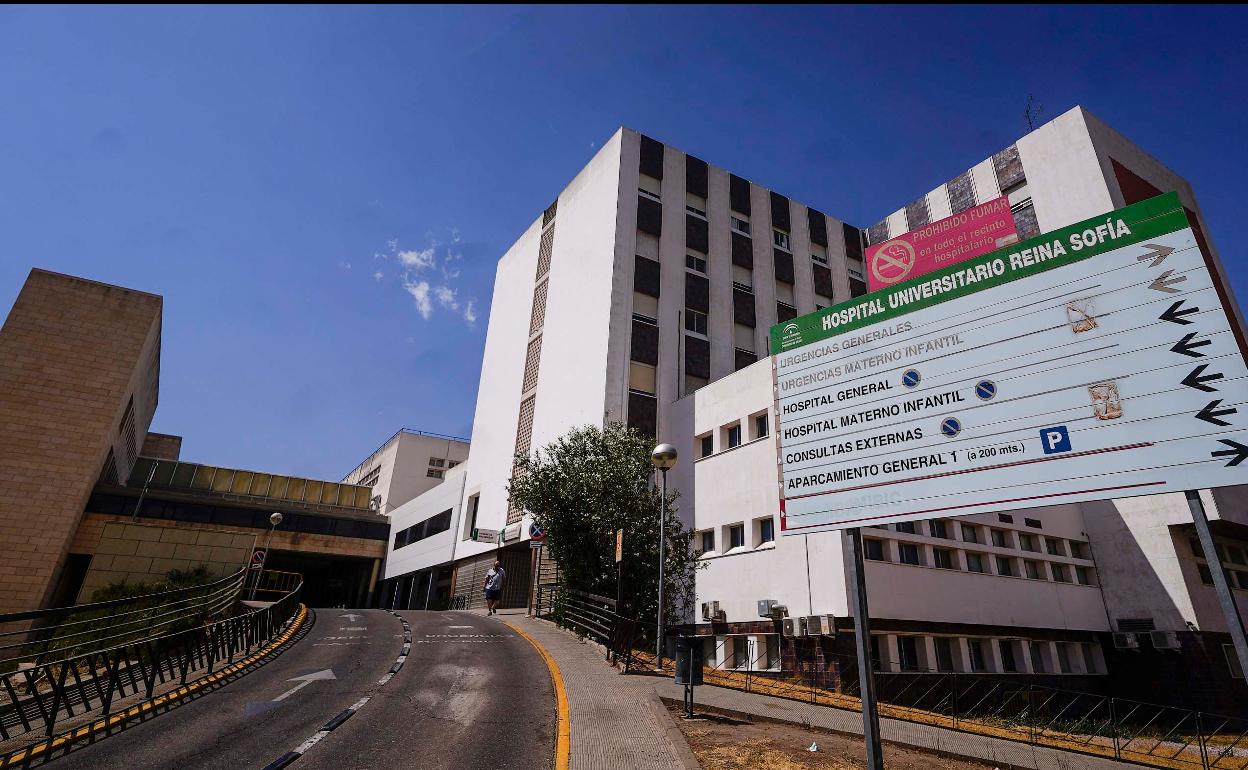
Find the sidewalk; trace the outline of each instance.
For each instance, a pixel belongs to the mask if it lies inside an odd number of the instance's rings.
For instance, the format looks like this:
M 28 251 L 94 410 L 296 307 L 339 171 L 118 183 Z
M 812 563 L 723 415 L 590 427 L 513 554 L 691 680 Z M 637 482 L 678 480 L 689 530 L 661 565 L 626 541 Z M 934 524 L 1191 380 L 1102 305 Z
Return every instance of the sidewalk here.
M 1082 770 L 1123 770 L 1140 766 L 1107 759 L 932 726 L 881 717 L 880 732 L 883 740 L 990 762 L 1014 768 L 1034 770 L 1052 770 L 1056 768 L 1078 768 Z M 863 730 L 861 713 L 713 686 L 699 686 L 695 692 L 695 710 L 700 706 L 766 719 L 809 725 L 846 734 L 861 735 Z M 684 689 L 669 679 L 644 679 L 659 696 L 679 702 Z
M 514 625 L 538 641 L 558 664 L 566 687 L 571 727 L 571 770 L 685 770 L 699 767 L 655 691 L 655 678 L 639 676 L 624 676 L 605 662 L 605 654 L 600 646 L 579 641 L 575 636 L 547 622 L 525 617 L 524 610 L 499 612 L 497 619 Z

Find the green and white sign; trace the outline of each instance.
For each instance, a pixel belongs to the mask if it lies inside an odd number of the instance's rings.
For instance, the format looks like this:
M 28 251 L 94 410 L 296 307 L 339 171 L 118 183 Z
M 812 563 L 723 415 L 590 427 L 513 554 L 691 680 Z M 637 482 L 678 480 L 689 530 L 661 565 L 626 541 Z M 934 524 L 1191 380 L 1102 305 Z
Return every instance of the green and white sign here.
M 501 531 L 481 528 L 473 528 L 471 531 L 471 541 L 494 544 L 498 544 L 500 541 L 499 536 Z
M 1248 413 L 1248 370 L 1227 312 L 1176 195 L 1172 192 L 776 326 L 771 331 L 781 478 L 782 528 L 785 534 L 1248 483 Z

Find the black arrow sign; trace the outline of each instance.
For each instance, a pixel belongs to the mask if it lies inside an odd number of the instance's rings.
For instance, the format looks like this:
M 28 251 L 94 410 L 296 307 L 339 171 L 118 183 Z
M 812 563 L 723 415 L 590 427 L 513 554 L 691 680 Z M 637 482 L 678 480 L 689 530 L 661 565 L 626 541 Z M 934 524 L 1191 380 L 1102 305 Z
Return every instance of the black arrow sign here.
M 1161 264 L 1175 249 L 1157 244 L 1143 244 L 1146 248 L 1150 249 L 1150 252 L 1137 257 L 1137 261 L 1153 260 L 1150 267 L 1155 267 Z
M 1230 407 L 1223 409 L 1218 408 L 1223 401 L 1220 399 L 1212 401 L 1199 411 L 1196 418 L 1218 426 L 1228 426 L 1232 423 L 1219 419 L 1220 417 L 1234 414 L 1238 411 L 1235 407 Z
M 1187 281 L 1187 276 L 1183 275 L 1172 278 L 1173 270 L 1167 270 L 1147 285 L 1149 289 L 1155 290 L 1167 293 L 1177 293 L 1181 290 L 1172 287 L 1175 285 Z
M 1181 384 L 1185 386 L 1205 392 L 1216 392 L 1218 389 L 1205 383 L 1224 378 L 1223 374 L 1219 372 L 1204 375 L 1203 372 L 1208 368 L 1208 364 L 1201 364 L 1185 376 Z
M 1233 467 L 1238 465 L 1246 459 L 1248 459 L 1248 446 L 1231 439 L 1220 439 L 1219 442 L 1232 448 L 1230 449 L 1211 452 L 1211 456 L 1216 458 L 1221 457 L 1232 457 L 1225 467 Z
M 1199 308 L 1194 306 L 1182 310 L 1185 300 L 1179 300 L 1170 306 L 1158 319 L 1181 325 L 1189 325 L 1194 322 L 1182 317 L 1189 315 L 1194 314 L 1199 312 Z
M 1194 341 L 1197 335 L 1196 331 L 1188 334 L 1177 343 L 1171 347 L 1171 351 L 1192 357 L 1204 357 L 1205 354 L 1195 350 L 1195 348 L 1211 345 L 1211 340 L 1207 340 Z

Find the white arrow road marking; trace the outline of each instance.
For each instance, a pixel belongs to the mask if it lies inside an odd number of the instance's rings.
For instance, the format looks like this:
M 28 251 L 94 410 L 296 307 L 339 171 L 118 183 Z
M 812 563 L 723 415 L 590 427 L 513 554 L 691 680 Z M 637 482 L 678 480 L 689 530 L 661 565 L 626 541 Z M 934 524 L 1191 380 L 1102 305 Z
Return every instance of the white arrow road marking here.
M 357 621 L 360 615 L 352 613 L 344 614 L 338 616 L 340 617 L 344 617 L 348 619 L 348 621 L 353 623 Z
M 332 680 L 337 678 L 329 668 L 324 670 L 289 679 L 287 680 L 300 682 L 296 686 L 273 699 L 275 702 L 284 700 L 312 682 L 320 680 Z
M 471 629 L 475 627 L 468 625 L 453 625 L 448 627 L 450 629 Z
M 349 632 L 360 631 L 366 631 L 368 627 L 343 627 L 338 629 Z

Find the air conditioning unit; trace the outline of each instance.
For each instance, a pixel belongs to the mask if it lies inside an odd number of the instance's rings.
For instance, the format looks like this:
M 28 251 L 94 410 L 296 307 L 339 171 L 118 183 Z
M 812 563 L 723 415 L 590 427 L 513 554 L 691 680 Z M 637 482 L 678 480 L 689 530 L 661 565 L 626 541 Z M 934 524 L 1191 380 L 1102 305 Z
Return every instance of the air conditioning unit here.
M 774 620 L 788 617 L 789 613 L 787 606 L 777 604 L 772 607 L 770 617 Z
M 758 600 L 757 607 L 758 616 L 764 618 L 772 618 L 774 608 L 778 606 L 777 600 L 771 599 L 765 599 L 763 600 Z
M 808 618 L 799 616 L 796 620 L 797 622 L 797 635 L 804 637 L 809 635 Z
M 834 614 L 829 613 L 820 617 L 824 618 L 822 625 L 823 627 L 822 634 L 828 636 L 835 636 L 835 618 Z
M 826 616 L 820 615 L 814 615 L 805 617 L 807 630 L 807 634 L 811 636 L 821 636 L 827 634 L 829 629 L 825 629 Z
M 1113 634 L 1113 644 L 1115 649 L 1120 650 L 1139 650 L 1139 641 L 1137 633 L 1127 633 L 1117 632 Z
M 802 618 L 784 618 L 782 621 L 782 637 L 791 638 L 803 635 L 803 630 L 801 622 Z
M 1150 638 L 1153 647 L 1158 650 L 1172 650 L 1177 651 L 1181 649 L 1181 644 L 1177 632 L 1155 630 L 1150 632 Z

